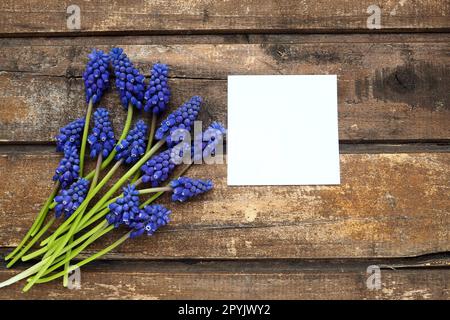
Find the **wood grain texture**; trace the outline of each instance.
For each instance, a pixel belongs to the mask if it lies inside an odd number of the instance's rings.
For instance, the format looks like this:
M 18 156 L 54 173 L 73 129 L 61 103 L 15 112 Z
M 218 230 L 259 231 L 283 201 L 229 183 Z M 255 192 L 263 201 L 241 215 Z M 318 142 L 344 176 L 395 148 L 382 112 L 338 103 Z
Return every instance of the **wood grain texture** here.
M 170 83 L 173 92 L 172 107 L 176 107 L 192 95 L 197 94 L 204 96 L 206 102 L 200 119 L 206 122 L 214 120 L 226 121 L 226 79 L 228 74 L 338 74 L 339 127 L 341 140 L 450 140 L 450 97 L 447 92 L 450 79 L 449 34 L 431 35 L 413 36 L 290 36 L 276 40 L 272 37 L 252 37 L 249 43 L 241 43 L 242 39 L 234 39 L 240 43 L 214 43 L 149 44 L 129 45 L 130 39 L 120 37 L 108 40 L 111 45 L 99 40 L 99 48 L 108 49 L 113 45 L 122 45 L 138 68 L 147 74 L 152 63 L 159 61 L 170 64 Z M 87 54 L 97 42 L 95 38 L 84 41 L 77 40 L 73 45 L 58 39 L 53 43 L 47 39 L 43 45 L 31 39 L 12 41 L 4 39 L 0 51 L 0 141 L 8 143 L 21 142 L 50 142 L 60 127 L 76 117 L 82 116 L 86 108 L 81 77 Z M 114 89 L 102 101 L 113 113 L 116 130 L 120 129 L 124 115 Z M 144 43 L 152 40 L 145 38 L 137 42 Z M 198 41 L 207 40 L 201 36 Z
M 81 290 L 69 290 L 62 287 L 61 281 L 36 286 L 26 294 L 21 293 L 22 282 L 0 290 L 0 299 L 127 299 L 146 299 L 151 300 L 178 299 L 358 299 L 448 299 L 450 295 L 450 269 L 400 270 L 381 270 L 381 290 L 368 290 L 366 284 L 368 276 L 366 269 L 370 264 L 349 265 L 345 263 L 327 262 L 317 266 L 295 261 L 285 262 L 233 262 L 221 261 L 192 263 L 174 262 L 117 263 L 113 262 L 90 265 L 81 269 Z M 0 281 L 17 273 L 17 270 L 6 270 L 0 267 Z
M 106 257 L 117 259 L 165 259 L 182 258 L 209 259 L 288 258 L 403 257 L 450 250 L 450 203 L 449 199 L 450 153 L 411 154 L 341 154 L 341 186 L 257 187 L 226 187 L 226 165 L 211 165 L 195 166 L 188 171 L 188 175 L 194 177 L 212 178 L 215 184 L 213 191 L 185 204 L 171 204 L 166 196 L 159 201 L 174 211 L 172 223 L 151 237 L 128 242 Z M 29 226 L 51 187 L 50 178 L 60 156 L 47 153 L 16 152 L 4 152 L 0 157 L 0 165 L 3 169 L 0 192 L 3 196 L 0 201 L 0 247 L 14 247 Z M 91 248 L 90 252 L 118 238 L 126 230 L 117 230 Z
M 4 0 L 0 5 L 0 35 L 18 35 L 22 34 L 31 35 L 122 33 L 127 32 L 144 33 L 241 32 L 265 32 L 338 31 L 379 31 L 369 29 L 367 21 L 374 11 L 367 8 L 375 3 L 370 0 L 350 1 L 344 0 L 322 1 L 306 0 L 302 1 L 290 0 L 267 1 L 247 0 L 240 1 L 178 0 L 167 1 L 121 0 L 108 1 L 104 0 L 89 1 L 81 0 L 76 2 L 81 11 L 81 27 L 78 31 L 68 27 L 67 20 L 72 15 L 72 11 L 67 12 L 67 8 L 73 1 L 48 0 L 44 2 L 36 0 Z M 381 30 L 395 31 L 422 30 L 438 30 L 450 28 L 450 4 L 446 1 L 433 0 L 421 1 L 400 1 L 385 0 L 376 2 L 381 10 Z

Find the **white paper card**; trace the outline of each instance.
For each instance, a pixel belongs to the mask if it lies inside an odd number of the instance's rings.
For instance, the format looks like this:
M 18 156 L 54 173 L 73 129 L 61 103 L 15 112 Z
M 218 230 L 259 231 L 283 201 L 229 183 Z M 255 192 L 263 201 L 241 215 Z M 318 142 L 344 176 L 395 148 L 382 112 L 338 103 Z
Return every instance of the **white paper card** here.
M 337 75 L 240 75 L 238 76 L 228 76 L 228 128 L 227 141 L 228 185 L 319 185 L 340 183 L 337 103 Z

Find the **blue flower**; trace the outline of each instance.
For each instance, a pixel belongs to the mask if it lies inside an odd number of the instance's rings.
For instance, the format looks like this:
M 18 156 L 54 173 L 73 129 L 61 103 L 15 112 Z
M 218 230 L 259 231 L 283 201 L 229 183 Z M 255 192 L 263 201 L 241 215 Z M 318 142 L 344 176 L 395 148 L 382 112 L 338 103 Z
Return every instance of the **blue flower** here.
M 142 103 L 144 96 L 144 90 L 145 92 L 144 83 L 145 77 L 139 73 L 139 71 L 134 67 L 132 63 L 124 52 L 122 48 L 113 48 L 110 53 L 111 61 L 116 78 L 116 87 L 118 88 L 122 105 L 127 109 L 129 104 L 130 103 L 140 111 L 142 108 Z
M 150 182 L 153 187 L 157 187 L 162 182 L 168 179 L 169 176 L 175 168 L 175 164 L 172 160 L 171 155 L 171 149 L 169 149 L 151 157 L 141 168 L 141 171 L 144 173 L 141 180 L 145 183 Z
M 101 152 L 103 158 L 106 158 L 110 153 L 114 147 L 115 143 L 114 132 L 111 123 L 109 119 L 109 114 L 107 110 L 103 108 L 98 108 L 94 113 L 94 129 L 93 127 L 92 132 L 88 137 L 88 141 L 90 145 L 91 149 L 90 156 L 93 158 L 97 157 Z
M 171 181 L 170 185 L 173 190 L 172 197 L 172 201 L 178 201 L 183 202 L 189 199 L 198 195 L 206 192 L 212 189 L 213 185 L 212 180 L 206 180 L 194 179 L 187 177 L 181 177 Z
M 134 184 L 130 184 L 123 188 L 123 196 L 119 197 L 115 202 L 110 204 L 108 207 L 111 211 L 105 216 L 109 224 L 113 224 L 116 228 L 122 224 L 130 225 L 129 224 L 136 219 L 140 211 L 139 206 L 139 192 Z
M 186 103 L 181 106 L 167 117 L 161 124 L 157 130 L 155 134 L 155 139 L 159 140 L 163 139 L 165 135 L 169 134 L 168 135 L 166 140 L 169 146 L 173 145 L 175 141 L 172 142 L 171 135 L 175 130 L 180 129 L 184 129 L 190 131 L 191 127 L 196 119 L 200 110 L 200 106 L 202 102 L 202 98 L 198 96 L 194 96 Z
M 157 63 L 152 66 L 150 82 L 145 93 L 144 98 L 146 102 L 144 108 L 145 112 L 150 112 L 156 115 L 160 114 L 166 109 L 169 102 L 170 96 L 170 91 L 167 82 L 168 71 L 168 66 L 165 64 L 161 64 Z
M 109 74 L 108 70 L 109 64 L 109 56 L 101 50 L 92 49 L 94 50 L 88 55 L 89 60 L 86 66 L 85 72 L 83 73 L 83 77 L 85 88 L 86 102 L 90 102 L 91 97 L 94 104 L 99 102 L 104 93 L 109 87 Z
M 145 139 L 147 135 L 148 126 L 140 119 L 135 125 L 135 126 L 128 134 L 126 138 L 119 143 L 116 147 L 117 153 L 115 157 L 116 160 L 122 159 L 128 164 L 132 164 L 136 162 L 145 152 L 146 147 L 146 143 Z
M 66 145 L 80 147 L 82 134 L 85 123 L 85 118 L 79 118 L 60 129 L 60 133 L 56 137 L 56 150 L 60 152 L 63 151 Z
M 72 184 L 72 182 L 78 178 L 79 174 L 79 156 L 78 151 L 76 147 L 67 145 L 64 149 L 64 156 L 60 162 L 55 172 L 53 179 L 55 181 L 59 180 L 63 189 Z
M 148 205 L 143 208 L 135 219 L 130 225 L 132 229 L 130 236 L 130 238 L 134 238 L 139 236 L 146 232 L 148 236 L 153 234 L 156 230 L 170 222 L 169 216 L 172 212 L 164 207 L 165 206 L 155 204 L 157 205 Z
M 82 178 L 72 184 L 69 188 L 60 190 L 59 194 L 55 197 L 55 201 L 57 204 L 55 207 L 55 215 L 58 219 L 63 213 L 65 218 L 65 219 L 69 218 L 73 213 L 81 204 L 84 200 L 87 194 L 89 185 L 89 181 L 83 178 Z

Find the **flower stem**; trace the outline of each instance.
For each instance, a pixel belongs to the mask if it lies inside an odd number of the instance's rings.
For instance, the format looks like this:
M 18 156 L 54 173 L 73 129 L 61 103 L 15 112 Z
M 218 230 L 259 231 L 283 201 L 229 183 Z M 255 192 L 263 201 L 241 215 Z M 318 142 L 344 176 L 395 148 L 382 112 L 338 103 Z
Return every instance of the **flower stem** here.
M 139 194 L 145 194 L 154 193 L 170 191 L 174 190 L 171 188 L 173 187 L 168 186 L 164 186 L 166 187 L 157 187 L 153 188 L 143 189 L 138 190 L 139 192 Z
M 39 270 L 36 275 L 31 278 L 29 283 L 23 288 L 23 292 L 28 292 L 36 282 L 46 271 L 60 254 L 71 237 L 72 237 L 74 228 L 75 228 L 83 215 L 79 215 L 72 225 L 68 232 L 61 241 L 61 242 L 56 244 L 52 254 L 47 257 L 49 258 L 44 257 L 45 262 Z
M 7 268 L 9 268 L 12 266 L 34 245 L 42 236 L 51 226 L 54 223 L 55 219 L 53 216 L 52 218 L 40 231 L 35 237 L 33 237 L 31 241 L 22 249 L 20 253 L 15 256 L 13 260 L 12 260 L 8 263 Z
M 131 233 L 131 231 L 130 231 L 115 242 L 109 246 L 102 250 L 79 262 L 70 268 L 69 271 L 70 272 L 100 257 L 109 252 L 124 242 L 128 239 Z M 58 273 L 49 277 L 40 279 L 37 283 L 42 283 L 51 281 L 60 277 L 64 275 L 66 271 L 62 271 Z
M 93 191 L 97 184 L 101 169 L 102 161 L 103 157 L 101 152 L 98 156 L 95 170 L 94 171 L 94 175 L 88 194 Z
M 149 133 L 147 146 L 146 151 L 147 152 L 149 151 L 153 144 L 154 135 L 155 135 L 156 126 L 157 116 L 156 114 L 152 114 L 151 124 Z
M 29 268 L 20 273 L 13 277 L 1 283 L 0 284 L 0 288 L 8 286 L 29 276 L 34 274 L 47 260 L 43 260 Z
M 40 221 L 43 221 L 47 215 L 49 208 L 49 207 L 53 200 L 58 190 L 60 185 L 59 181 L 57 181 L 54 186 L 52 192 L 41 209 L 31 228 L 29 230 L 18 246 L 8 255 L 6 256 L 5 260 L 8 260 L 14 257 L 21 249 L 32 235 L 33 234 L 35 230 L 37 230 L 39 225 L 42 224 Z
M 130 104 L 128 107 L 127 116 L 125 124 L 121 135 L 117 142 L 116 146 L 124 139 L 125 139 L 128 134 L 131 124 L 133 116 L 133 106 Z M 114 148 L 107 158 L 104 160 L 101 166 L 101 170 L 105 169 L 113 160 L 117 152 L 115 148 Z M 85 179 L 89 179 L 88 180 L 92 179 L 95 173 L 95 170 L 92 170 L 89 174 L 85 176 Z
M 90 120 L 92 112 L 93 106 L 93 101 L 92 97 L 89 101 L 85 119 L 85 123 L 83 131 L 83 136 L 81 141 L 80 156 L 80 161 L 79 165 L 80 169 L 79 172 L 79 176 L 83 176 L 84 159 L 85 155 L 86 146 L 89 128 Z
M 156 128 L 156 124 L 157 116 L 156 114 L 152 114 L 151 119 L 151 124 L 149 132 L 147 144 L 145 153 L 146 152 L 147 152 L 151 149 Z M 137 180 L 141 175 L 141 171 L 139 170 L 138 170 L 135 175 L 133 179 L 132 178 L 132 183 L 135 183 Z
M 74 250 L 71 254 L 69 258 L 63 259 L 53 264 L 44 274 L 45 275 L 46 275 L 57 269 L 68 262 L 69 261 L 77 256 L 83 250 L 88 246 L 107 233 L 114 229 L 114 225 L 108 225 L 106 221 L 106 225 L 103 225 L 103 228 L 98 230 L 95 234 L 94 234 L 79 247 Z M 63 272 L 67 272 L 70 273 L 70 267 L 69 270 Z M 39 281 L 36 283 L 40 283 Z
M 74 245 L 79 243 L 89 237 L 93 237 L 89 243 L 84 243 L 71 254 L 71 259 L 77 255 L 85 248 L 96 239 L 110 231 L 112 229 L 104 228 L 109 224 L 105 221 L 101 224 L 100 224 L 89 233 L 78 239 L 73 243 Z M 46 262 L 48 262 L 49 258 L 43 258 L 40 262 L 36 264 L 15 276 L 1 283 L 0 284 L 0 288 L 10 285 L 27 277 L 31 276 L 37 272 Z M 55 259 L 55 263 L 58 267 L 64 264 L 66 259 L 62 256 Z M 62 253 L 66 252 L 64 249 Z M 96 234 L 95 237 L 92 235 Z M 29 280 L 31 283 L 32 279 Z
M 63 281 L 63 287 L 67 287 L 68 285 L 68 277 L 69 273 L 68 272 L 70 265 L 70 256 L 73 250 L 69 249 L 66 254 L 66 261 L 64 264 L 64 269 L 66 273 L 64 274 Z M 68 244 L 69 246 L 72 242 L 73 244 L 73 235 L 69 240 Z
M 88 194 L 94 190 L 97 184 L 101 168 L 102 160 L 102 153 L 100 152 L 98 156 L 95 171 L 94 177 L 91 184 Z M 67 261 L 65 264 L 64 268 L 66 272 L 63 278 L 63 286 L 67 288 L 68 282 L 68 271 L 70 264 L 70 258 L 69 260 L 71 253 L 71 249 L 68 249 L 66 256 Z M 66 245 L 70 245 L 73 241 L 73 235 L 69 240 L 68 244 Z
M 78 238 L 63 250 L 62 253 L 64 253 L 68 250 L 76 246 L 88 238 L 99 230 L 107 226 L 108 224 L 106 220 L 99 224 L 88 232 L 82 235 L 82 236 Z M 22 258 L 22 261 L 27 261 L 32 259 L 46 252 L 49 248 L 50 247 L 46 246 Z M 55 241 L 61 241 L 61 239 L 59 239 Z

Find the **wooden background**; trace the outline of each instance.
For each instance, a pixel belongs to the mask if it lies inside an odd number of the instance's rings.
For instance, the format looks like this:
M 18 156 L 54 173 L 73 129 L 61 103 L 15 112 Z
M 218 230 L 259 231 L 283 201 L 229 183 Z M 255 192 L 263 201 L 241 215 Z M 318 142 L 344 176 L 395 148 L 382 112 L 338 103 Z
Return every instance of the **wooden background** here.
M 188 174 L 197 177 L 212 177 L 217 187 L 214 191 L 188 204 L 173 206 L 164 196 L 161 201 L 174 210 L 173 223 L 152 237 L 131 241 L 82 270 L 82 290 L 66 290 L 59 282 L 37 286 L 28 294 L 22 294 L 18 285 L 0 289 L 0 299 L 75 298 L 79 299 L 116 298 L 137 299 L 215 298 L 327 299 L 448 299 L 450 294 L 450 89 L 450 2 L 438 0 L 414 1 L 332 0 L 225 1 L 63 0 L 3 0 L 0 4 L 0 252 L 3 257 L 20 241 L 52 186 L 51 175 L 61 156 L 55 153 L 53 138 L 59 128 L 71 120 L 84 114 L 86 108 L 81 77 L 87 55 L 93 46 L 107 50 L 113 46 L 122 46 L 139 69 L 147 74 L 151 64 L 159 61 L 171 65 L 170 84 L 173 92 L 172 107 L 176 107 L 193 94 L 202 95 L 206 101 L 201 119 L 226 121 L 226 80 L 228 74 L 338 74 L 339 126 L 342 185 L 334 186 L 227 188 L 225 165 L 194 167 Z M 113 112 L 115 129 L 120 131 L 125 114 L 112 90 L 101 103 Z M 81 9 L 81 30 L 68 30 L 66 7 L 76 3 Z M 371 265 L 381 265 L 381 290 L 368 290 L 366 268 Z M 367 26 L 367 9 L 372 3 L 381 7 L 381 30 L 370 30 Z M 92 252 L 122 235 L 117 231 L 88 250 Z M 0 281 L 16 273 L 17 269 L 7 270 L 3 262 L 0 267 Z

